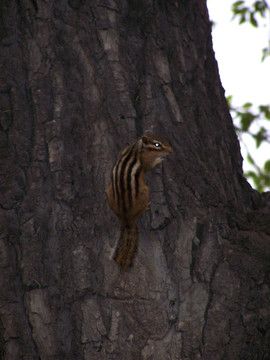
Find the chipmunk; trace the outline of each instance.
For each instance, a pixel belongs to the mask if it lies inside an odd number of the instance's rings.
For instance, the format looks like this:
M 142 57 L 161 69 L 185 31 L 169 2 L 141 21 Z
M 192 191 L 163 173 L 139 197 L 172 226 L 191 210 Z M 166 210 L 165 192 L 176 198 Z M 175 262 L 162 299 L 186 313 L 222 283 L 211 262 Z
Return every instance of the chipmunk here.
M 155 136 L 149 135 L 144 135 L 134 143 L 126 147 L 119 153 L 118 160 L 112 170 L 111 183 L 106 192 L 109 205 L 121 221 L 121 233 L 117 249 L 113 258 L 121 268 L 125 270 L 131 265 L 133 256 L 136 249 L 138 234 L 136 222 L 136 218 L 146 211 L 149 204 L 149 187 L 145 184 L 144 177 L 144 173 L 150 170 L 163 161 L 164 157 L 172 152 L 172 149 L 168 143 Z

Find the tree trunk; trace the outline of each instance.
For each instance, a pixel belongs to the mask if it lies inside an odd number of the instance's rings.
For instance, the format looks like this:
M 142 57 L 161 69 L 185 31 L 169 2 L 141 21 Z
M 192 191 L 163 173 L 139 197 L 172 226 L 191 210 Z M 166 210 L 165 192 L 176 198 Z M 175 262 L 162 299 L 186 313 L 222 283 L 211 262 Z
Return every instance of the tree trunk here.
M 47 1 L 41 0 L 12 0 L 0 2 L 1 22 L 0 144 L 1 148 L 0 331 L 0 359 L 118 359 L 129 360 L 206 359 L 270 359 L 270 294 L 269 285 L 270 225 L 269 194 L 260 195 L 249 187 L 242 175 L 242 162 L 238 142 L 229 113 L 212 48 L 211 29 L 205 2 L 200 0 L 179 1 L 99 0 L 92 1 L 74 0 Z M 122 273 L 112 259 L 119 235 L 119 223 L 106 202 L 105 191 L 117 153 L 148 129 L 167 139 L 174 151 L 162 165 L 148 175 L 151 203 L 149 209 L 138 221 L 140 239 L 133 267 Z

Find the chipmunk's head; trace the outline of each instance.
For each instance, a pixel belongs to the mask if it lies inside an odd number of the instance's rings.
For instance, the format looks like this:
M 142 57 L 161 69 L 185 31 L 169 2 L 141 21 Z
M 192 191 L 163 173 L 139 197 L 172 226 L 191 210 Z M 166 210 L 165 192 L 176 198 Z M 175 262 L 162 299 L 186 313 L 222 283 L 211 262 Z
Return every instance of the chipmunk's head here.
M 143 135 L 139 141 L 140 141 L 141 149 L 141 161 L 142 165 L 146 171 L 153 169 L 153 168 L 164 160 L 165 156 L 166 156 L 172 152 L 172 148 L 170 147 L 168 143 L 160 138 L 153 135 Z

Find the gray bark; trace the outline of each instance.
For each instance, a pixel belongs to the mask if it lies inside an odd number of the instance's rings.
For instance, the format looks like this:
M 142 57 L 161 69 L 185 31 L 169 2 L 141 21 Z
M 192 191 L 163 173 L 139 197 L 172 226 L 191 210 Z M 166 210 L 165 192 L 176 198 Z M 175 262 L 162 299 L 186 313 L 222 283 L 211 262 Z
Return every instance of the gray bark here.
M 99 1 L 60 0 L 55 2 L 42 0 L 1 1 L 0 154 L 1 158 L 0 317 L 0 359 L 143 359 L 208 359 L 270 359 L 269 257 L 270 251 L 270 194 L 260 195 L 251 189 L 242 175 L 242 162 L 238 142 L 229 113 L 212 48 L 211 29 L 205 2 L 197 0 L 183 1 Z M 133 268 L 121 273 L 112 258 L 119 234 L 118 221 L 107 205 L 104 191 L 110 180 L 110 171 L 119 151 L 149 129 L 167 139 L 175 152 L 158 168 L 149 175 L 151 206 L 138 222 L 140 238 Z

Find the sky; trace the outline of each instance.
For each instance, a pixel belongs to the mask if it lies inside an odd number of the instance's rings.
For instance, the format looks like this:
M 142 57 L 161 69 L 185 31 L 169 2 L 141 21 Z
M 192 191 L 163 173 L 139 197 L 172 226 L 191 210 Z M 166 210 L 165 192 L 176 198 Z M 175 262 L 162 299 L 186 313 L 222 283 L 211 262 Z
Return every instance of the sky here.
M 207 0 L 208 9 L 211 20 L 216 22 L 212 32 L 214 49 L 219 68 L 219 72 L 226 96 L 233 95 L 232 105 L 236 107 L 240 106 L 247 102 L 255 104 L 253 108 L 256 112 L 256 105 L 270 105 L 270 56 L 261 62 L 263 48 L 267 47 L 270 36 L 270 31 L 269 18 L 262 20 L 257 16 L 256 20 L 259 20 L 259 27 L 255 28 L 248 23 L 239 25 L 237 18 L 232 20 L 233 15 L 231 9 L 232 4 L 236 1 L 226 0 Z M 247 135 L 244 139 L 248 148 L 258 165 L 262 166 L 266 160 L 270 158 L 270 145 L 263 145 L 257 150 L 253 141 Z M 245 171 L 252 169 L 245 159 L 243 165 Z M 270 132 L 270 122 L 265 120 L 264 125 Z M 243 145 L 241 148 L 242 155 L 244 158 L 246 152 Z M 247 5 L 255 1 L 246 0 Z

